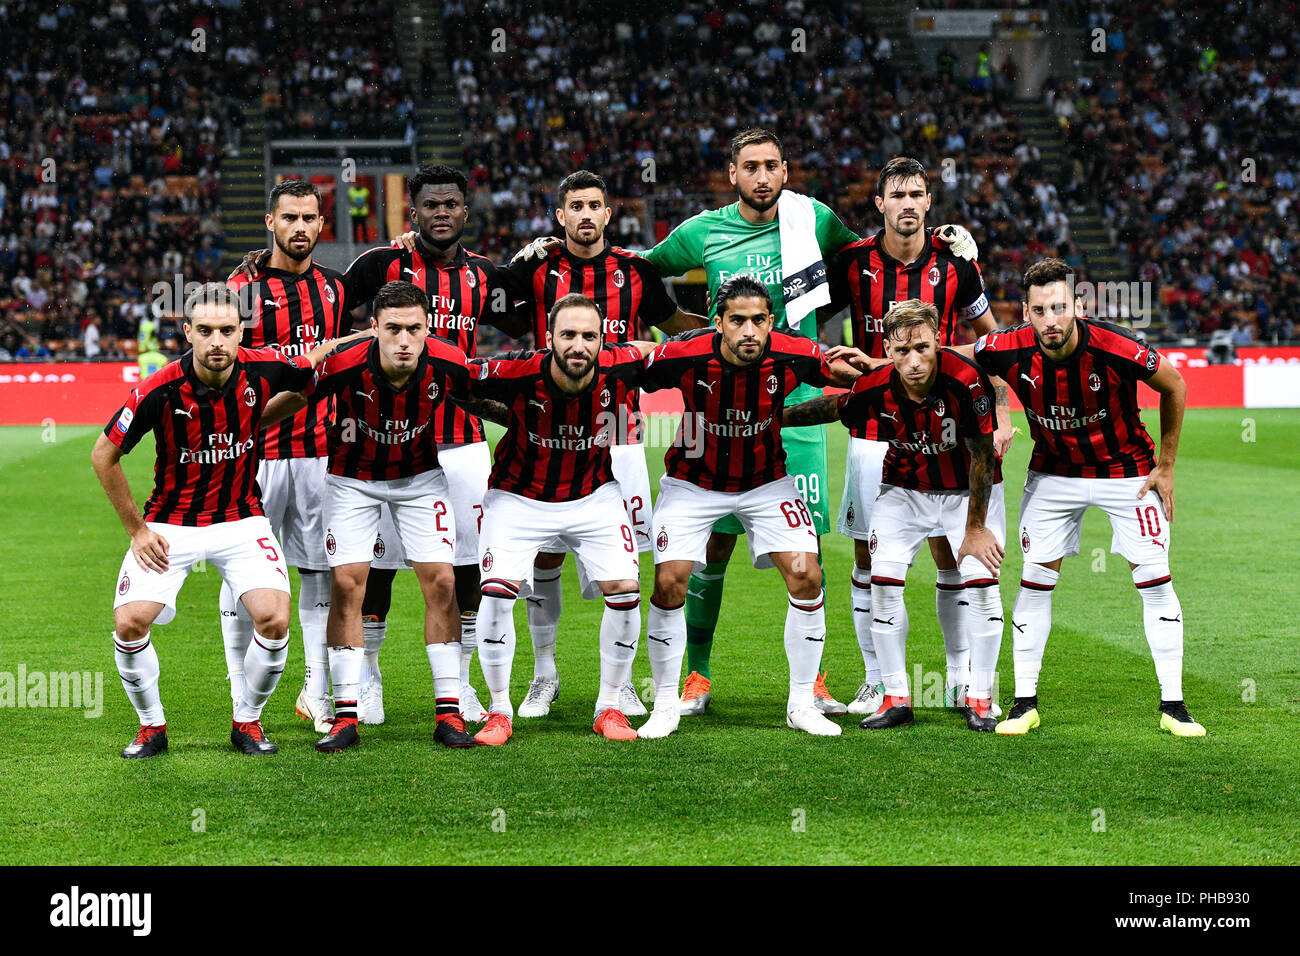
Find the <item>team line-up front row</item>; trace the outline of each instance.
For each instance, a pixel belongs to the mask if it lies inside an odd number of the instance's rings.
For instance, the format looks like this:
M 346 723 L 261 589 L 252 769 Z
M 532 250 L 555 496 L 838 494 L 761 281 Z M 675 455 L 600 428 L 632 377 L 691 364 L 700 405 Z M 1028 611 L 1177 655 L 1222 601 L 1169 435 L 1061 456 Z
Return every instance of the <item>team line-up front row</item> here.
M 855 437 L 849 472 L 869 529 L 871 635 L 882 675 L 883 699 L 863 728 L 892 728 L 913 721 L 905 664 L 908 619 L 902 596 L 907 569 L 929 537 L 945 536 L 958 560 L 971 662 L 963 709 L 970 729 L 1020 735 L 1038 726 L 1036 688 L 1061 558 L 1078 553 L 1082 515 L 1092 505 L 1106 512 L 1144 604 L 1145 627 L 1161 689 L 1161 727 L 1181 737 L 1205 734 L 1182 703 L 1182 621 L 1168 566 L 1175 454 L 1186 389 L 1176 369 L 1121 328 L 1083 318 L 1069 295 L 1068 265 L 1044 259 L 1026 272 L 1025 325 L 982 336 L 974 346 L 942 348 L 935 305 L 914 299 L 895 304 L 884 317 L 885 359 L 775 331 L 771 297 L 763 283 L 741 274 L 720 285 L 714 324 L 653 343 L 606 344 L 601 311 L 581 293 L 560 297 L 549 311 L 545 349 L 470 360 L 455 344 L 428 333 L 430 302 L 423 289 L 401 280 L 386 283 L 374 297 L 372 328 L 295 355 L 239 346 L 245 331 L 238 295 L 222 284 L 204 285 L 186 301 L 184 333 L 192 349 L 135 388 L 95 445 L 93 465 L 132 542 L 119 571 L 114 610 L 116 664 L 141 728 L 122 756 L 147 757 L 166 751 L 167 735 L 151 626 L 172 620 L 180 587 L 197 561 L 209 561 L 247 612 L 252 631 L 235 696 L 231 741 L 243 753 L 274 753 L 259 720 L 286 664 L 291 593 L 284 555 L 261 505 L 255 449 L 260 431 L 315 403 L 335 400 L 323 503 L 324 548 L 333 577 L 326 635 L 335 713 L 316 749 L 333 752 L 357 745 L 363 654 L 362 602 L 384 512 L 425 597 L 425 640 L 436 700 L 435 740 L 449 747 L 504 744 L 513 734 L 514 603 L 530 586 L 538 553 L 575 552 L 585 597 L 604 597 L 594 732 L 611 739 L 659 738 L 677 730 L 688 580 L 702 566 L 714 523 L 732 515 L 745 530 L 754 567 L 776 567 L 789 590 L 784 642 L 789 668 L 787 726 L 816 735 L 841 734 L 813 697 L 826 636 L 823 581 L 812 515 L 784 466 L 781 429 L 840 421 Z M 480 731 L 469 734 L 462 711 L 460 627 L 455 574 L 457 515 L 431 422 L 444 401 L 504 425 L 478 517 L 479 653 L 490 700 Z M 620 701 L 642 636 L 637 544 L 611 452 L 632 394 L 671 388 L 683 394 L 683 425 L 669 450 L 651 524 L 655 577 L 645 634 L 654 685 L 654 708 L 641 728 L 632 729 Z M 1015 705 L 1000 723 L 992 693 L 1004 627 L 998 572 L 1004 555 L 1005 511 L 990 375 L 1012 384 L 1026 408 L 1035 445 L 1020 511 L 1025 570 L 1013 612 Z M 142 514 L 137 511 L 119 460 L 152 430 L 157 448 L 155 486 Z M 1140 379 L 1161 393 L 1160 461 L 1139 416 L 1135 385 Z M 849 389 L 791 406 L 785 399 L 801 385 Z M 1074 442 L 1090 444 L 1082 468 Z

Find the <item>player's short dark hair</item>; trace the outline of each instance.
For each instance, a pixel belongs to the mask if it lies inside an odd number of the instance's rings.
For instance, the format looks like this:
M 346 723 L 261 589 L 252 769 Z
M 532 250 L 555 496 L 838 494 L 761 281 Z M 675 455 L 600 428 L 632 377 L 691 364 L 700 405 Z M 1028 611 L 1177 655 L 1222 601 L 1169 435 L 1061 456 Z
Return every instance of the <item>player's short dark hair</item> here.
M 1034 286 L 1045 286 L 1060 281 L 1064 281 L 1068 284 L 1073 271 L 1069 264 L 1058 258 L 1046 258 L 1032 264 L 1025 272 L 1023 278 L 1023 286 L 1027 294 L 1029 287 Z
M 594 188 L 599 188 L 606 205 L 608 205 L 608 192 L 605 180 L 597 174 L 588 170 L 577 170 L 567 176 L 561 181 L 557 190 L 557 206 L 563 207 L 567 194 L 571 191 Z
M 745 274 L 738 274 L 729 278 L 719 286 L 716 296 L 716 315 L 720 317 L 724 314 L 728 301 L 743 297 L 755 297 L 764 300 L 768 312 L 772 311 L 773 305 L 771 297 L 766 286 L 753 277 Z
M 776 148 L 783 162 L 784 160 L 784 151 L 781 141 L 777 135 L 769 129 L 761 127 L 752 127 L 741 131 L 732 138 L 730 145 L 731 164 L 735 164 L 742 149 L 748 146 L 771 142 Z
M 184 320 L 192 323 L 194 312 L 203 306 L 234 308 L 242 322 L 246 313 L 239 293 L 222 283 L 216 282 L 209 282 L 201 285 L 186 296 L 183 307 Z
M 382 310 L 418 306 L 427 315 L 430 309 L 429 301 L 425 292 L 413 283 L 402 280 L 395 280 L 387 283 L 380 288 L 372 300 L 373 316 L 377 324 Z
M 894 304 L 886 313 L 883 319 L 882 328 L 884 339 L 888 341 L 895 337 L 895 334 L 915 327 L 928 326 L 937 336 L 939 328 L 939 317 L 937 309 L 934 304 L 917 299 L 909 299 Z
M 558 314 L 564 309 L 578 307 L 586 307 L 595 311 L 599 318 L 601 313 L 595 301 L 587 296 L 580 293 L 570 293 L 555 301 L 548 314 L 548 331 L 553 331 Z
M 903 156 L 897 156 L 890 159 L 881 170 L 876 181 L 876 195 L 883 198 L 889 182 L 900 179 L 905 180 L 920 176 L 925 186 L 925 191 L 929 193 L 929 183 L 927 171 L 923 164 L 915 158 Z
M 412 205 L 422 188 L 427 185 L 454 185 L 459 189 L 464 198 L 468 199 L 468 179 L 460 169 L 444 164 L 421 164 L 413 176 L 407 177 L 407 189 Z
M 286 195 L 299 197 L 312 196 L 316 198 L 319 212 L 324 213 L 322 195 L 318 187 L 308 180 L 297 178 L 289 178 L 276 183 L 270 191 L 268 199 L 268 213 L 274 214 L 278 205 L 279 198 Z

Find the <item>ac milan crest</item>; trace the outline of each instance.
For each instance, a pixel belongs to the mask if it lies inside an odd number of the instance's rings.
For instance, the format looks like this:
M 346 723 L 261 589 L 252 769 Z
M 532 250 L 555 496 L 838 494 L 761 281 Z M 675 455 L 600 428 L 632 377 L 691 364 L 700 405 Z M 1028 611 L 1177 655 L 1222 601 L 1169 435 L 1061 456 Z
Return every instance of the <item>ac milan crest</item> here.
M 937 416 L 941 417 L 945 414 L 946 408 L 945 402 L 941 399 L 934 404 L 934 411 Z
M 493 557 L 490 550 L 485 551 L 481 563 L 482 571 L 490 571 L 493 565 L 494 561 Z
M 766 388 L 769 394 L 775 394 L 778 387 L 778 378 L 773 374 L 768 376 L 766 384 Z
M 941 273 L 937 266 L 932 266 L 928 273 L 927 277 L 929 282 L 932 286 L 937 286 L 941 277 Z
M 659 552 L 663 552 L 666 550 L 668 542 L 668 535 L 666 529 L 661 528 L 656 539 L 656 547 Z
M 1022 529 L 1022 535 L 1021 540 L 1022 550 L 1026 553 L 1030 550 L 1030 537 L 1026 529 Z
M 465 280 L 468 287 L 473 288 L 477 285 L 477 280 L 474 272 L 468 269 L 466 272 Z
M 982 395 L 974 402 L 974 409 L 977 415 L 982 416 L 987 415 L 990 409 L 990 403 L 987 396 Z
M 1094 392 L 1098 392 L 1101 387 L 1101 379 L 1097 373 L 1094 372 L 1090 374 L 1088 381 L 1088 387 Z
M 255 407 L 257 399 L 256 392 L 251 385 L 244 390 L 243 397 L 244 403 L 249 407 Z
M 437 399 L 439 392 L 439 388 L 436 381 L 430 381 L 427 390 L 428 397 L 431 401 Z
M 382 539 L 382 535 L 377 535 L 373 550 L 373 555 L 375 559 L 381 559 L 384 555 L 386 551 L 386 547 Z
M 615 287 L 621 289 L 625 283 L 625 278 L 624 273 L 620 270 L 615 270 L 612 276 L 612 280 Z
M 334 304 L 336 301 L 336 296 L 332 285 L 327 284 L 324 293 L 325 297 L 330 304 Z
M 846 520 L 848 525 L 853 526 L 855 519 L 855 513 L 853 505 L 849 505 L 846 515 Z
M 331 531 L 327 531 L 325 542 L 326 551 L 330 556 L 336 553 L 336 540 Z
M 612 399 L 610 391 L 607 387 L 602 389 L 599 396 L 599 400 L 602 407 L 608 407 Z
M 868 541 L 869 553 L 874 554 L 877 548 L 878 543 L 876 534 L 872 532 L 869 537 Z
M 129 591 L 130 587 L 129 574 L 124 573 L 118 587 L 118 591 L 119 595 L 124 595 Z

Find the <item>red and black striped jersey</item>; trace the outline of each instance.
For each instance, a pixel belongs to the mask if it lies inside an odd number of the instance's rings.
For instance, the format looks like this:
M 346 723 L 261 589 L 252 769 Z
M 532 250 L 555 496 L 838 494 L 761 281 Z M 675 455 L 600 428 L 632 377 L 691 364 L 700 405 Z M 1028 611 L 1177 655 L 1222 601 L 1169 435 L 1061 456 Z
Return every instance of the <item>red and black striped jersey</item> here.
M 968 491 L 971 456 L 965 440 L 982 435 L 992 436 L 996 426 L 990 381 L 975 363 L 944 347 L 937 352 L 938 367 L 932 387 L 922 402 L 912 401 L 894 365 L 883 366 L 856 379 L 851 389 L 839 398 L 840 421 L 861 437 L 890 444 L 883 463 L 882 483 L 920 491 L 949 492 Z M 1002 481 L 1000 461 L 996 467 L 994 482 Z
M 318 344 L 348 334 L 351 328 L 342 276 L 334 270 L 313 263 L 302 275 L 268 268 L 253 280 L 241 273 L 227 281 L 229 287 L 253 299 L 241 345 L 251 349 L 272 348 L 288 356 L 305 355 Z M 290 418 L 270 426 L 258 435 L 257 457 L 268 459 L 324 457 L 327 453 L 326 425 L 332 410 L 329 406 L 310 405 Z
M 751 490 L 785 476 L 785 453 L 781 438 L 781 416 L 786 397 L 800 384 L 823 386 L 829 383 L 829 368 L 816 341 L 772 330 L 762 356 L 749 366 L 733 365 L 721 356 L 722 335 L 715 327 L 688 331 L 661 344 L 646 358 L 641 387 L 647 391 L 678 387 L 684 398 L 684 415 L 675 440 L 665 457 L 666 474 L 710 490 L 733 493 Z
M 509 277 L 488 258 L 460 247 L 449 265 L 439 265 L 421 251 L 419 240 L 414 251 L 389 247 L 377 247 L 364 252 L 349 267 L 343 279 L 353 306 L 370 301 L 382 286 L 391 281 L 408 281 L 425 291 L 430 300 L 430 333 L 454 343 L 471 359 L 476 353 L 477 327 L 480 322 L 495 326 L 494 315 L 503 320 L 513 308 L 514 288 L 507 285 Z M 439 406 L 435 412 L 433 429 L 438 443 L 457 444 L 484 440 L 483 424 L 459 405 L 449 402 Z
M 329 469 L 332 474 L 370 481 L 390 480 L 414 476 L 439 467 L 436 434 L 432 424 L 436 407 L 453 395 L 467 401 L 468 369 L 465 354 L 453 343 L 434 336 L 428 336 L 414 372 L 402 387 L 395 387 L 381 368 L 379 339 L 361 339 L 333 351 L 317 369 L 315 379 L 303 393 L 312 401 L 331 394 L 338 397 L 337 421 L 330 433 Z
M 549 350 L 520 352 L 478 362 L 469 382 L 473 396 L 500 402 L 508 407 L 507 431 L 497 444 L 488 486 L 542 501 L 569 501 L 587 496 L 614 479 L 610 445 L 619 425 L 619 409 L 625 406 L 628 393 L 636 392 L 643 367 L 641 352 L 636 346 L 605 344 L 599 354 L 596 372 L 587 388 L 573 395 L 562 390 L 551 376 L 553 353 Z
M 1155 447 L 1141 419 L 1137 393 L 1137 380 L 1147 381 L 1159 368 L 1162 356 L 1136 339 L 1129 331 L 1110 323 L 1076 318 L 1078 342 L 1071 354 L 1058 364 L 1039 348 L 1032 325 L 1025 324 L 983 336 L 975 345 L 974 359 L 987 374 L 1002 377 L 1019 397 L 1024 406 L 1034 444 L 1029 470 L 1067 477 L 1106 478 L 1145 476 L 1155 467 Z
M 260 490 L 256 483 L 257 459 L 255 451 L 264 406 L 276 392 L 301 389 L 311 383 L 312 369 L 306 356 L 289 357 L 276 350 L 239 348 L 231 373 L 220 390 L 202 384 L 195 372 L 192 350 L 138 384 L 103 432 L 124 453 L 129 453 L 149 430 L 155 434 L 156 457 L 154 489 L 142 512 L 146 521 L 199 527 L 263 515 Z
M 884 231 L 845 246 L 836 254 L 830 267 L 832 307 L 841 308 L 847 305 L 851 312 L 854 346 L 874 358 L 884 358 L 883 317 L 895 303 L 913 298 L 934 304 L 941 318 L 938 339 L 940 346 L 960 344 L 957 337 L 960 323 L 969 322 L 989 309 L 978 264 L 953 255 L 947 243 L 935 237 L 932 229 L 926 229 L 928 243 L 917 260 L 904 264 L 889 256 L 883 248 Z
M 668 295 L 658 269 L 645 258 L 622 248 L 607 245 L 602 253 L 590 259 L 578 258 L 562 245 L 551 249 L 544 258 L 516 262 L 507 267 L 519 298 L 517 304 L 531 313 L 535 345 L 540 348 L 545 344 L 549 312 L 554 303 L 567 294 L 580 293 L 592 299 L 602 314 L 605 343 L 619 344 L 648 336 L 648 327 L 661 325 L 675 314 L 678 307 Z M 616 444 L 638 443 L 640 439 L 639 392 L 629 392 L 626 407 L 627 427 L 617 433 Z

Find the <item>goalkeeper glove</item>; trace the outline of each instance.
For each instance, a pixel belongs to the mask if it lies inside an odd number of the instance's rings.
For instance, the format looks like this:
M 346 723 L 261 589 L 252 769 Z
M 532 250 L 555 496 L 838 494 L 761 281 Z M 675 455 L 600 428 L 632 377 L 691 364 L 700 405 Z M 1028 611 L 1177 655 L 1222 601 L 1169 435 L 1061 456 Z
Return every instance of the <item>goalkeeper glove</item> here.
M 978 256 L 978 246 L 970 232 L 960 225 L 946 224 L 936 230 L 935 235 L 950 245 L 950 251 L 956 256 L 969 261 L 975 261 Z

